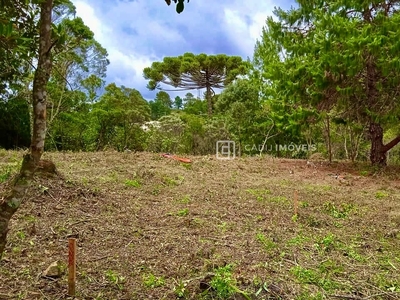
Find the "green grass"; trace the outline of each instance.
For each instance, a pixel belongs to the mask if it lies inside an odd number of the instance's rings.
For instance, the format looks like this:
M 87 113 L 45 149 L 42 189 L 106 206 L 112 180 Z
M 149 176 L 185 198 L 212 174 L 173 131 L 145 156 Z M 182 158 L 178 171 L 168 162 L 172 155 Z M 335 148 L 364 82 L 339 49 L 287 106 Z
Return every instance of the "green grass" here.
M 141 185 L 140 181 L 136 179 L 132 180 L 126 180 L 125 183 L 126 186 L 131 187 L 139 188 Z

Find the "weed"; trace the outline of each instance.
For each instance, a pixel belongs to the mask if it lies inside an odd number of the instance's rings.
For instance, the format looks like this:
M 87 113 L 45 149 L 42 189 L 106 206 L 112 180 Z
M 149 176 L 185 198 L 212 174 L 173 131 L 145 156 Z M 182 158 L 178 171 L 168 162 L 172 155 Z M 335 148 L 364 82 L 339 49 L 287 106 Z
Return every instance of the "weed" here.
M 141 182 L 140 184 L 139 180 L 135 179 L 133 180 L 127 180 L 125 181 L 125 185 L 129 187 L 135 187 L 137 188 L 141 186 Z
M 378 287 L 383 290 L 389 292 L 400 292 L 400 283 L 394 279 L 390 278 L 390 274 L 388 277 L 388 273 L 385 271 L 386 272 L 381 272 L 376 274 L 373 279 L 373 280 Z
M 143 280 L 144 285 L 148 288 L 154 288 L 162 286 L 165 284 L 165 281 L 163 277 L 158 277 L 151 273 L 149 274 L 144 274 L 142 278 Z
M 312 216 L 308 216 L 306 220 L 306 222 L 308 225 L 308 226 L 312 227 L 317 228 L 321 226 L 321 221 L 316 218 L 317 217 Z
M 264 235 L 265 234 L 259 233 L 256 235 L 256 239 L 264 246 L 265 250 L 269 251 L 270 250 L 274 249 L 276 247 L 276 243 L 271 240 Z
M 160 194 L 161 190 L 160 191 L 160 186 L 157 185 L 151 192 L 152 195 L 156 196 Z
M 259 201 L 261 202 L 265 200 L 267 195 L 271 194 L 271 191 L 266 189 L 266 190 L 248 189 L 245 191 L 251 194 L 251 195 L 256 196 L 257 201 Z
M 183 182 L 184 178 L 185 177 L 179 176 L 177 178 L 173 178 L 166 175 L 162 178 L 162 181 L 165 185 L 170 186 L 177 186 Z
M 340 207 L 337 207 L 334 203 L 330 202 L 326 202 L 323 206 L 325 212 L 329 215 L 335 218 L 346 218 L 350 212 L 354 209 L 354 206 L 351 204 L 341 204 Z
M 8 180 L 11 176 L 12 172 L 12 168 L 10 166 L 6 166 L 6 168 L 0 171 L 0 183 L 2 183 Z
M 189 204 L 191 200 L 190 196 L 188 195 L 186 195 L 182 198 L 181 198 L 179 202 L 180 202 L 184 204 Z
M 365 258 L 357 252 L 354 245 L 346 246 L 348 245 L 341 245 L 341 249 L 344 253 L 344 256 L 346 256 L 359 262 L 361 262 L 365 261 Z
M 315 293 L 317 294 L 311 294 L 308 292 L 302 292 L 302 293 L 294 299 L 299 300 L 321 300 L 325 299 L 325 296 L 320 292 Z
M 12 253 L 17 254 L 21 252 L 22 251 L 20 247 L 16 246 L 12 248 Z
M 189 170 L 192 170 L 192 164 L 188 163 L 181 163 L 181 167 L 182 165 L 185 169 Z
M 124 277 L 115 272 L 116 271 L 109 270 L 105 272 L 106 278 L 109 282 L 110 282 L 118 287 L 118 289 L 122 290 L 123 288 L 123 286 L 126 280 L 125 277 Z
M 329 259 L 320 263 L 319 268 L 318 266 L 319 271 L 323 274 L 338 274 L 342 272 L 343 272 L 344 269 L 343 266 L 337 264 L 336 262 Z
M 287 203 L 288 201 L 287 197 L 283 196 L 272 196 L 274 197 L 270 197 L 268 200 L 271 202 L 280 204 L 281 203 Z
M 298 246 L 302 245 L 308 241 L 310 239 L 302 235 L 297 235 L 297 236 L 293 238 L 288 241 L 288 245 L 293 245 Z
M 189 211 L 186 207 L 185 209 L 179 210 L 176 215 L 181 217 L 186 216 L 188 215 Z
M 17 235 L 17 236 L 20 240 L 24 240 L 26 237 L 26 236 L 25 232 L 21 231 L 18 231 L 16 235 Z
M 181 280 L 180 280 L 175 284 L 173 289 L 176 296 L 180 298 L 186 297 L 188 295 L 188 291 L 186 287 L 187 285 L 188 284 Z
M 323 252 L 327 252 L 333 249 L 334 248 L 335 240 L 336 239 L 334 235 L 330 233 L 331 234 L 329 234 L 318 241 L 317 241 L 316 245 L 315 245 L 318 251 Z
M 300 201 L 299 203 L 300 207 L 305 208 L 309 207 L 309 203 L 306 201 Z
M 88 186 L 89 181 L 86 177 L 82 177 L 81 181 L 82 179 L 82 184 L 86 186 L 87 184 Z
M 331 190 L 332 188 L 332 186 L 328 185 L 310 184 L 307 184 L 303 186 L 307 191 L 314 192 L 326 192 Z
M 210 285 L 213 290 L 218 298 L 222 299 L 226 299 L 232 296 L 236 293 L 238 293 L 245 297 L 245 298 L 250 300 L 250 297 L 245 292 L 240 290 L 237 286 L 237 283 L 232 273 L 233 266 L 229 264 L 228 265 L 214 269 L 214 275 L 210 281 Z
M 291 272 L 296 278 L 300 283 L 309 284 L 313 284 L 322 288 L 325 290 L 332 290 L 336 288 L 337 288 L 338 284 L 331 280 L 329 278 L 327 274 L 322 274 L 322 273 L 315 270 L 304 268 L 300 266 L 295 266 L 290 270 Z
M 228 225 L 227 222 L 221 222 L 221 223 L 217 225 L 221 230 L 222 233 L 226 232 L 227 230 Z
M 375 196 L 377 199 L 381 199 L 389 196 L 389 193 L 388 193 L 384 191 L 377 191 L 375 195 Z

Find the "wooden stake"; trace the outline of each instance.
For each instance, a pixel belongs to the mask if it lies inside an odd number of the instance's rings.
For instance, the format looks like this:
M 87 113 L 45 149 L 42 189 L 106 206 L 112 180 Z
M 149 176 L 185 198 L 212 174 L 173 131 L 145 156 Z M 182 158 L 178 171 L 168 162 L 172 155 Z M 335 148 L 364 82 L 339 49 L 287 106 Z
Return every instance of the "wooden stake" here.
M 71 296 L 75 296 L 76 276 L 76 239 L 74 238 L 70 238 L 68 242 L 69 249 L 68 270 L 68 295 Z
M 296 189 L 294 192 L 294 215 L 297 216 L 298 212 L 298 193 Z

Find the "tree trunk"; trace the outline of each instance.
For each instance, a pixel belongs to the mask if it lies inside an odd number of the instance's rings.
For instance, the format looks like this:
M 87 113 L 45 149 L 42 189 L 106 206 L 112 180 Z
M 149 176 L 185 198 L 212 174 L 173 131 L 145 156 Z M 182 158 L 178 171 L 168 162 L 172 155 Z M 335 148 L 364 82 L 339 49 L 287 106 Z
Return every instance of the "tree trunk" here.
M 24 156 L 21 168 L 20 173 L 16 176 L 11 184 L 11 190 L 5 198 L 0 204 L 0 260 L 5 248 L 7 234 L 9 230 L 8 227 L 9 221 L 13 215 L 18 209 L 27 190 L 30 182 L 33 177 L 33 173 L 35 168 L 33 159 L 30 154 Z
M 206 70 L 205 74 L 205 78 L 207 82 L 206 83 L 206 97 L 208 108 L 208 116 L 211 116 L 212 114 L 212 97 L 211 86 L 209 82 L 209 76 L 210 76 L 208 71 Z
M 9 194 L 0 202 L 0 258 L 2 257 L 6 243 L 9 221 L 21 204 L 35 172 L 44 162 L 40 160 L 44 150 L 44 145 L 46 133 L 46 89 L 51 71 L 51 27 L 53 0 L 46 0 L 41 3 L 40 26 L 39 32 L 40 39 L 38 63 L 33 82 L 33 94 L 32 98 L 33 112 L 33 127 L 31 143 L 30 154 L 25 155 L 22 164 L 19 174 L 13 180 Z M 50 162 L 46 161 L 47 164 L 51 165 L 51 169 L 55 171 L 55 166 Z
M 383 130 L 380 124 L 372 122 L 370 122 L 369 132 L 371 140 L 371 147 L 370 158 L 372 165 L 381 166 L 386 166 L 387 162 L 387 152 L 395 146 L 400 142 L 400 135 L 396 137 L 391 141 L 385 145 L 383 142 Z
M 330 119 L 328 114 L 326 118 L 327 125 L 326 126 L 327 134 L 328 152 L 329 163 L 332 163 L 332 149 L 331 136 L 330 123 Z
M 47 93 L 46 88 L 50 76 L 52 64 L 51 59 L 51 24 L 52 16 L 53 0 L 46 0 L 41 3 L 39 52 L 38 65 L 35 74 L 33 84 L 33 128 L 31 143 L 31 154 L 35 163 L 39 162 L 44 150 L 44 146 L 46 133 L 46 101 Z
M 372 122 L 371 121 L 369 128 L 369 133 L 371 141 L 370 162 L 371 160 L 372 165 L 379 166 L 385 166 L 386 164 L 386 152 L 384 151 L 383 136 L 383 130 L 380 124 Z
M 212 102 L 211 89 L 209 85 L 207 85 L 206 88 L 206 95 L 208 110 L 208 115 L 211 116 L 212 114 Z

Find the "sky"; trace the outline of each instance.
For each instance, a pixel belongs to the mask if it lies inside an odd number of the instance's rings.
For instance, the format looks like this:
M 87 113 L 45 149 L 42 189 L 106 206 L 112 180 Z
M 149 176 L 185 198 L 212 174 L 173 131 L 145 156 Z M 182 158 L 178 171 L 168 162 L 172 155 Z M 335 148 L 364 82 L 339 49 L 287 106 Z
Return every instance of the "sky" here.
M 94 33 L 96 40 L 108 51 L 110 63 L 107 72 L 106 84 L 114 83 L 139 90 L 144 98 L 148 100 L 154 99 L 158 90 L 150 91 L 146 88 L 147 82 L 143 77 L 143 68 L 150 67 L 153 61 L 161 61 L 166 56 L 178 56 L 190 51 L 196 54 L 205 53 L 209 55 L 222 54 L 241 56 L 243 59 L 252 58 L 256 41 L 261 35 L 262 29 L 268 16 L 273 16 L 272 12 L 276 6 L 287 9 L 294 3 L 290 0 L 279 1 L 275 0 L 191 0 L 188 4 L 185 0 L 185 10 L 180 14 L 176 13 L 173 0 L 170 7 L 162 0 L 72 0 L 76 8 L 77 14 Z M 169 92 L 172 98 L 186 93 Z M 204 91 L 189 91 L 196 96 L 201 95 Z M 172 88 L 165 85 L 165 89 Z

